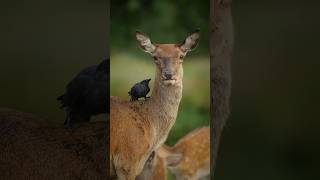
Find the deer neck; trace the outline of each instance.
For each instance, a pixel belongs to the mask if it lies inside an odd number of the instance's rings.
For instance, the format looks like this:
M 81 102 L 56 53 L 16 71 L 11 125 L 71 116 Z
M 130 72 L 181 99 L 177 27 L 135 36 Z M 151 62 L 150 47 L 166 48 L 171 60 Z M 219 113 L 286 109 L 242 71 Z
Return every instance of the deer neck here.
M 149 111 L 149 115 L 151 116 L 150 120 L 155 128 L 157 134 L 156 137 L 159 141 L 164 141 L 168 135 L 176 120 L 177 115 L 180 102 L 182 95 L 182 81 L 183 73 L 181 70 L 181 79 L 177 81 L 176 85 L 164 85 L 160 77 L 161 75 L 157 68 L 153 91 L 151 97 L 149 101 Z M 164 142 L 157 142 L 162 143 Z

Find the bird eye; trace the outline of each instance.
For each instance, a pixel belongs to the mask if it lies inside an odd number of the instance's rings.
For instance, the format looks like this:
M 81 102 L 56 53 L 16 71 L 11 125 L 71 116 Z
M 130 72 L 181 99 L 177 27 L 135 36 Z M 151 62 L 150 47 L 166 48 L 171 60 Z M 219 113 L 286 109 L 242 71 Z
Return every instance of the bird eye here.
M 153 56 L 154 60 L 158 60 L 159 59 L 155 56 Z
M 178 58 L 183 59 L 185 57 L 182 55 Z

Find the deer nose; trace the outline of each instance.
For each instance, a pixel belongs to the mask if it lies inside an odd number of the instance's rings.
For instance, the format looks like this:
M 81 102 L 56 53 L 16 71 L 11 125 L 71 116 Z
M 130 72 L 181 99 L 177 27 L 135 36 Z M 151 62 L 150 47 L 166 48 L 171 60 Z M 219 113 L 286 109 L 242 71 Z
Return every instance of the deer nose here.
M 167 80 L 171 80 L 173 75 L 172 72 L 164 72 L 165 79 Z

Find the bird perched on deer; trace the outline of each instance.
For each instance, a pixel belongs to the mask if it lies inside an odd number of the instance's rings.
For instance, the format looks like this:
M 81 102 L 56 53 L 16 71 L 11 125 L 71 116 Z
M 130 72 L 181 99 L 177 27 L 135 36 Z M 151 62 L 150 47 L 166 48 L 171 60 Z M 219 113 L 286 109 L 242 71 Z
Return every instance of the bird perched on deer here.
M 146 79 L 140 82 L 135 84 L 128 93 L 131 97 L 131 101 L 134 101 L 139 99 L 140 98 L 144 97 L 146 99 L 148 98 L 147 95 L 150 91 L 149 84 L 149 83 L 151 79 Z
M 109 58 L 104 60 L 98 65 L 91 66 L 84 69 L 73 78 L 67 85 L 65 93 L 56 99 L 61 102 L 61 108 L 64 108 L 67 114 L 64 124 L 68 127 L 72 126 L 74 123 L 85 122 L 90 122 L 91 116 L 101 114 L 109 113 Z

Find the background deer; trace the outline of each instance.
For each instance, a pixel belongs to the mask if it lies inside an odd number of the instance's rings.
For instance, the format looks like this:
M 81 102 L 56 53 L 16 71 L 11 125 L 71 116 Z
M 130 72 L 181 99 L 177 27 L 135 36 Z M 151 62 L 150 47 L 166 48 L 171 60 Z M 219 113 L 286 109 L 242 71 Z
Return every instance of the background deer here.
M 159 153 L 161 157 L 165 157 L 167 161 L 167 165 L 169 169 L 175 176 L 177 180 L 191 180 L 206 179 L 204 178 L 210 179 L 210 127 L 203 127 L 194 130 L 182 138 L 177 143 L 174 147 L 163 146 Z M 177 158 L 173 158 L 178 155 L 176 154 L 181 154 L 182 156 L 181 160 L 177 162 Z
M 179 140 L 177 144 L 173 147 L 171 147 L 164 145 L 157 150 L 155 156 L 154 161 L 147 162 L 138 180 L 167 180 L 167 172 L 166 168 L 168 167 L 170 171 L 174 174 L 177 180 L 200 180 L 210 179 L 210 127 L 203 127 L 194 130 Z
M 199 30 L 192 32 L 181 44 L 154 44 L 148 37 L 137 31 L 136 36 L 140 46 L 145 52 L 149 53 L 153 56 L 156 67 L 155 80 L 153 91 L 149 100 L 141 102 L 131 102 L 115 97 L 110 97 L 110 158 L 111 176 L 119 179 L 134 180 L 142 170 L 146 161 L 153 151 L 159 148 L 165 141 L 170 131 L 176 120 L 178 109 L 182 95 L 182 87 L 183 71 L 182 62 L 187 53 L 196 47 L 200 35 Z
M 145 164 L 143 170 L 136 179 L 137 180 L 166 180 L 167 178 L 167 162 L 165 158 L 161 157 L 159 153 L 157 152 L 153 152 Z M 181 156 L 179 153 L 177 156 L 178 160 L 182 159 L 181 158 Z M 158 148 L 161 149 L 161 148 L 162 147 Z

